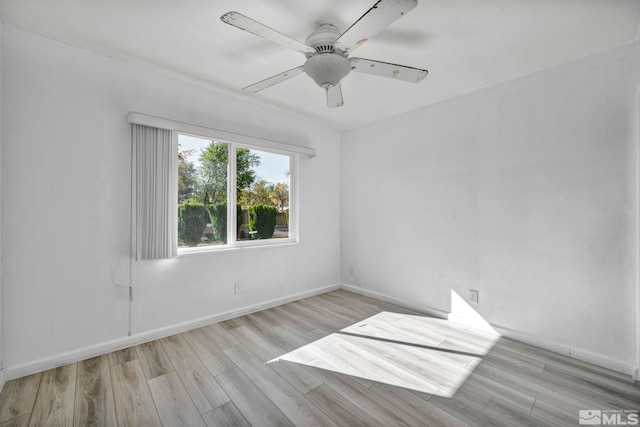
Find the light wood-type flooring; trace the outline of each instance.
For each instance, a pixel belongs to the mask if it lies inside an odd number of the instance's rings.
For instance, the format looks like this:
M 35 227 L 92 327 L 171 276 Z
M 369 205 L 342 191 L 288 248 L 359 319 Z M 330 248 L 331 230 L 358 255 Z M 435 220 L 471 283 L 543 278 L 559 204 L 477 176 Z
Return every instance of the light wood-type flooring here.
M 640 387 L 627 376 L 491 334 L 478 331 L 355 294 L 338 290 L 29 376 L 7 382 L 0 394 L 0 426 L 259 426 L 487 426 L 577 426 L 579 410 L 604 411 L 640 409 Z

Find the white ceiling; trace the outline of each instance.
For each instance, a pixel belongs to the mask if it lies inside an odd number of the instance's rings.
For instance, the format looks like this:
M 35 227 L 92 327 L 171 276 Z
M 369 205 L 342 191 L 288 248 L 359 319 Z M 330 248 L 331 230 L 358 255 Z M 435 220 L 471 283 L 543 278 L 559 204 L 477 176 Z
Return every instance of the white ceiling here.
M 125 62 L 156 69 L 207 86 L 235 92 L 245 97 L 320 120 L 339 130 L 353 128 L 626 43 L 635 39 L 640 18 L 640 0 L 420 0 L 416 8 L 361 47 L 352 55 L 428 69 L 430 73 L 422 83 L 414 84 L 352 72 L 342 82 L 345 106 L 334 109 L 326 108 L 324 91 L 304 74 L 255 94 L 244 94 L 240 88 L 304 63 L 304 55 L 222 23 L 219 17 L 227 11 L 236 10 L 302 42 L 320 23 L 331 22 L 343 31 L 371 7 L 375 0 L 309 0 L 305 1 L 281 0 L 0 0 L 0 17 L 4 23 L 74 46 Z

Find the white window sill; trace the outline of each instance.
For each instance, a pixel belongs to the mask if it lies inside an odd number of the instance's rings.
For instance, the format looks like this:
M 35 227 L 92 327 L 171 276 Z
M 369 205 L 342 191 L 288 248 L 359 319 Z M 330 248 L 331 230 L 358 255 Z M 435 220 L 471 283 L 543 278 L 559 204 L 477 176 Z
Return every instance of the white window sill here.
M 241 250 L 261 248 L 287 246 L 299 244 L 298 240 L 291 238 L 282 239 L 276 239 L 252 241 L 240 241 L 236 242 L 232 245 L 217 245 L 197 247 L 179 248 L 178 251 L 178 257 L 194 255 L 195 254 L 202 254 L 220 252 L 224 252 Z

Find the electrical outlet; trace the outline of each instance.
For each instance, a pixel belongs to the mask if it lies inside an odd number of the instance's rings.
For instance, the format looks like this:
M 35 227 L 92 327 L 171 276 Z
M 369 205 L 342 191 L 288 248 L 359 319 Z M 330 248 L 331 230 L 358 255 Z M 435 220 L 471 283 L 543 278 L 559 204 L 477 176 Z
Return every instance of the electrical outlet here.
M 477 290 L 469 290 L 469 302 L 476 304 L 480 303 L 479 302 L 479 291 Z
M 241 294 L 243 292 L 243 288 L 241 284 L 237 282 L 235 282 L 234 285 L 234 293 L 237 294 Z

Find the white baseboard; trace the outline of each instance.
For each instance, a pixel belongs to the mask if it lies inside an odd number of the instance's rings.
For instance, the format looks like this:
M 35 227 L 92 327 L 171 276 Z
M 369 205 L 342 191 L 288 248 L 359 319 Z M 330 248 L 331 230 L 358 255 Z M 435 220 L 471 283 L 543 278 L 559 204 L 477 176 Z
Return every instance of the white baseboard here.
M 378 292 L 343 283 L 341 286 L 342 289 L 365 296 L 380 300 L 385 302 L 403 307 L 423 313 L 433 317 L 446 319 L 449 313 L 439 309 L 428 306 L 418 304 L 386 295 Z
M 171 326 L 157 329 L 114 340 L 56 355 L 20 365 L 6 368 L 0 371 L 0 381 L 9 380 L 62 366 L 136 345 L 173 335 L 204 326 L 266 309 L 339 289 L 341 284 L 335 284 L 327 286 L 293 294 L 217 314 Z
M 546 350 L 599 366 L 605 368 L 613 370 L 633 377 L 636 367 L 632 364 L 621 361 L 596 353 L 547 340 L 528 334 L 508 328 L 497 325 L 492 325 L 496 331 L 505 337 Z
M 5 384 L 7 380 L 6 377 L 4 370 L 3 368 L 1 371 L 0 369 L 0 392 L 2 391 Z
M 498 325 L 492 324 L 490 325 L 502 336 L 546 350 L 590 363 L 628 375 L 638 380 L 638 368 L 632 364 L 613 359 L 607 356 L 576 348 L 571 347 L 564 344 L 551 341 L 535 336 Z M 384 301 L 423 313 L 435 317 L 447 319 L 449 312 L 435 308 L 418 304 L 366 289 L 343 283 L 340 287 L 345 290 Z

